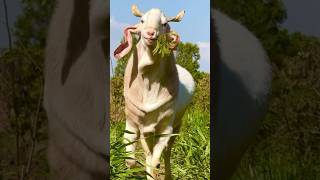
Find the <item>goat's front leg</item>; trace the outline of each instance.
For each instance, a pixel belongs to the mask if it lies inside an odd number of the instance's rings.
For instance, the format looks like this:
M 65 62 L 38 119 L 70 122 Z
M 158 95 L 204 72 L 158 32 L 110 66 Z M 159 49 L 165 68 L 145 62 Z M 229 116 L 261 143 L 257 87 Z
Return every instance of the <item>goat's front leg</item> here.
M 154 146 L 155 141 L 156 139 L 154 135 L 155 135 L 155 124 L 151 124 L 148 126 L 141 126 L 140 129 L 140 137 L 141 145 L 144 151 L 146 159 L 146 172 L 150 175 L 147 175 L 147 179 L 150 180 L 154 180 L 156 175 L 153 170 L 152 161 L 152 154 Z M 151 175 L 152 177 L 148 176 Z
M 129 143 L 132 143 L 130 144 L 126 146 L 126 152 L 130 153 L 129 154 L 128 156 L 133 159 L 126 159 L 126 163 L 127 167 L 131 168 L 135 166 L 136 164 L 135 156 L 136 142 L 133 141 L 136 141 L 137 140 L 138 134 L 139 133 L 138 128 L 132 123 L 134 122 L 129 122 L 131 121 L 127 119 L 126 121 L 126 125 L 125 130 L 127 131 L 129 131 L 124 133 L 124 142 L 125 144 Z M 130 142 L 135 142 L 133 143 Z
M 160 168 L 160 159 L 161 155 L 164 150 L 168 145 L 169 140 L 170 140 L 173 129 L 172 125 L 168 125 L 161 133 L 162 135 L 160 136 L 158 141 L 154 147 L 153 152 L 151 166 L 153 167 Z
M 154 131 L 150 132 L 146 132 L 143 130 L 141 130 L 140 137 L 141 144 L 144 151 L 144 152 L 146 159 L 146 172 L 150 174 L 152 176 L 151 178 L 148 174 L 147 179 L 149 180 L 153 180 L 155 176 L 155 175 L 152 170 L 151 164 L 152 158 L 152 151 L 154 143 Z

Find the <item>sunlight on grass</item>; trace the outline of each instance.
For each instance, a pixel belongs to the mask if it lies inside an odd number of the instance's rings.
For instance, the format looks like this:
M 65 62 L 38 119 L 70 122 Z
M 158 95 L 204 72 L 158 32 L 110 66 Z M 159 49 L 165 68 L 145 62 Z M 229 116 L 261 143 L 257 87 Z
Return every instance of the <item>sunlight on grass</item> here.
M 172 169 L 172 174 L 175 179 L 210 179 L 210 117 L 209 112 L 203 113 L 205 112 L 187 111 L 183 119 L 183 124 L 180 133 L 175 141 L 172 151 L 171 159 Z M 126 122 L 122 121 L 120 122 L 111 122 L 111 135 L 110 142 L 111 146 L 110 151 L 111 155 L 110 159 L 111 165 L 110 172 L 111 170 L 111 179 L 146 179 L 146 174 L 144 171 L 144 166 L 141 166 L 145 163 L 143 152 L 138 142 L 136 157 L 140 165 L 136 168 L 128 169 L 125 164 L 125 159 L 129 157 L 125 150 L 125 145 L 122 143 L 125 123 Z M 164 173 L 163 165 L 160 169 L 160 174 Z M 162 157 L 162 166 L 164 163 Z

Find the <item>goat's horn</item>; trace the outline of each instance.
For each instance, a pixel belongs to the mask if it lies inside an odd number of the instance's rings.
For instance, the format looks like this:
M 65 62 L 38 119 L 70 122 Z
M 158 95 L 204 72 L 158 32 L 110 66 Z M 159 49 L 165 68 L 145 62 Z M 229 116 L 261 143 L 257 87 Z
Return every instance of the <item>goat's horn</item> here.
M 137 17 L 142 17 L 143 15 L 143 13 L 139 11 L 138 7 L 136 5 L 132 5 L 131 10 L 134 16 L 135 15 Z
M 180 22 L 184 16 L 185 12 L 184 10 L 180 11 L 175 17 L 171 17 L 167 18 L 167 21 L 170 22 L 170 21 L 175 22 Z

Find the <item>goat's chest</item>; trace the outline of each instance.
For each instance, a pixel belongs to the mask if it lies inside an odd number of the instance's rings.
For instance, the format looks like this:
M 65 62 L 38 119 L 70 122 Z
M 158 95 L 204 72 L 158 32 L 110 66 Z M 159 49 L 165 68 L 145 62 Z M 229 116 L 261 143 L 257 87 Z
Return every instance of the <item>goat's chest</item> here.
M 178 88 L 177 74 L 172 70 L 170 60 L 152 61 L 149 57 L 144 54 L 139 60 L 132 58 L 128 63 L 126 70 L 124 85 L 124 92 L 126 107 L 126 113 L 128 120 L 134 121 L 137 125 L 145 127 L 148 126 L 157 126 L 160 124 L 167 124 L 168 121 L 174 117 L 175 100 L 177 96 Z
M 163 83 L 162 79 L 157 79 L 156 76 L 158 75 L 153 75 L 153 77 L 146 78 L 142 80 L 143 84 L 143 86 L 140 90 L 140 95 L 142 99 L 142 104 L 146 107 L 150 107 L 158 104 L 162 102 L 162 100 L 164 100 L 168 98 L 167 96 L 169 95 L 166 88 L 164 86 L 163 88 Z
M 145 105 L 149 105 L 149 107 L 144 106 L 140 107 L 129 99 L 126 99 L 126 105 L 125 109 L 128 120 L 132 121 L 136 124 L 143 127 L 150 127 L 150 129 L 155 129 L 156 126 L 161 125 L 165 125 L 169 123 L 174 117 L 174 105 L 175 101 L 171 100 L 162 104 L 159 106 L 150 108 L 150 107 L 149 103 Z M 151 105 L 154 106 L 154 104 Z

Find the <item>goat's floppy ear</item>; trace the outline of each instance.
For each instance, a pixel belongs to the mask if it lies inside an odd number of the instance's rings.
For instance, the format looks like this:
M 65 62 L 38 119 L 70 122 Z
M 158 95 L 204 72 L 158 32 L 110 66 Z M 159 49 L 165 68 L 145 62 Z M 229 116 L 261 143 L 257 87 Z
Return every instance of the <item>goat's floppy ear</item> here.
M 180 42 L 180 38 L 178 34 L 174 31 L 170 31 L 169 36 L 172 40 L 170 43 L 170 49 L 172 50 L 176 50 L 177 47 Z
M 131 10 L 134 16 L 135 15 L 137 17 L 142 17 L 143 15 L 143 13 L 139 11 L 138 7 L 136 5 L 132 5 Z
M 182 11 L 181 11 L 174 17 L 169 17 L 167 18 L 167 22 L 180 22 L 184 16 L 185 12 L 183 9 Z
M 139 33 L 139 24 L 136 24 L 136 25 L 125 28 L 124 33 L 124 41 L 118 46 L 114 52 L 114 55 L 117 60 L 123 57 L 130 52 L 130 51 L 132 47 L 133 42 L 133 38 L 131 33 Z

